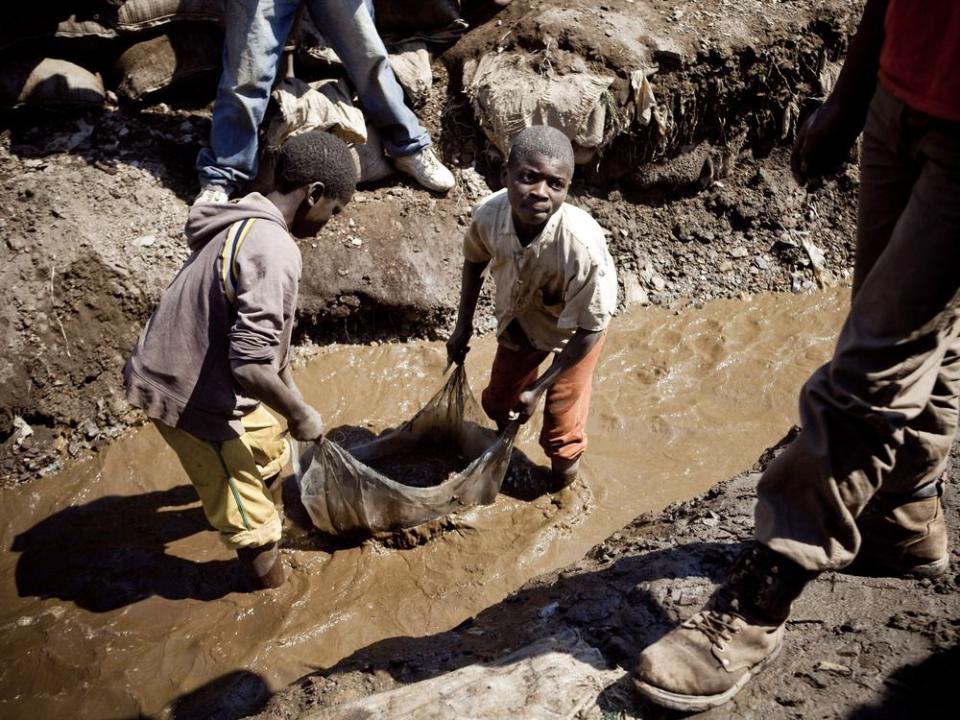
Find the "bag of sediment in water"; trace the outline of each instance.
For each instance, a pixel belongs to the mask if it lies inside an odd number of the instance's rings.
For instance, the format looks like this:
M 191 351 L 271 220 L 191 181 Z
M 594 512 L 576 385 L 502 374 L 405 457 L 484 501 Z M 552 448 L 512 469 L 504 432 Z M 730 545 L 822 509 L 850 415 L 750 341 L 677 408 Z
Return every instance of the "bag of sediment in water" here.
M 484 414 L 469 386 L 463 366 L 457 366 L 441 389 L 410 420 L 374 439 L 347 449 L 325 437 L 305 448 L 294 448 L 294 469 L 300 488 L 301 500 L 314 525 L 326 534 L 351 536 L 373 534 L 414 527 L 466 507 L 493 503 L 508 469 L 516 428 L 515 424 L 499 435 L 485 425 Z

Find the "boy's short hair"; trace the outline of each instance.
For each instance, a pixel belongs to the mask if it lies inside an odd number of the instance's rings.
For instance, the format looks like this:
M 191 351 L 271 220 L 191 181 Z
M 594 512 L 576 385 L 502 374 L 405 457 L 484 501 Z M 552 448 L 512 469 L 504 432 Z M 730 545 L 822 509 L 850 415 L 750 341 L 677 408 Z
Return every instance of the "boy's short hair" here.
M 288 192 L 317 181 L 324 183 L 324 196 L 348 200 L 355 190 L 358 179 L 356 166 L 347 145 L 339 138 L 325 131 L 310 131 L 290 138 L 283 144 L 278 157 L 275 172 L 275 186 L 282 192 Z
M 574 151 L 570 140 L 561 130 L 545 125 L 534 125 L 523 130 L 515 136 L 511 143 L 507 162 L 509 167 L 513 167 L 531 155 L 538 154 L 548 158 L 560 160 L 574 169 Z

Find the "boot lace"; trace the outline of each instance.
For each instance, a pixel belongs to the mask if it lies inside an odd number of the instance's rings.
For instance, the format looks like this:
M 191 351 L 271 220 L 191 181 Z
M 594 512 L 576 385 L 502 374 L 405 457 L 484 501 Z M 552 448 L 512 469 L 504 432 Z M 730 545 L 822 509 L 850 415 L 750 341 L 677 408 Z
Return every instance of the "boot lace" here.
M 737 631 L 735 622 L 739 616 L 734 614 L 706 609 L 691 618 L 684 624 L 691 628 L 699 631 L 707 637 L 711 644 L 721 651 L 725 649 L 724 642 L 729 642 Z

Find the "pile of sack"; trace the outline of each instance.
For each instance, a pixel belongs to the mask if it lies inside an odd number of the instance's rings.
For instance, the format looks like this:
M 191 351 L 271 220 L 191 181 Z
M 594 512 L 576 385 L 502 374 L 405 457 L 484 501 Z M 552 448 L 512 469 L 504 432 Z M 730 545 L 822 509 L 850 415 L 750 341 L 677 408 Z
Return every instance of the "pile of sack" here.
M 149 102 L 168 89 L 192 87 L 212 99 L 221 64 L 224 0 L 46 0 L 40 3 L 17 3 L 5 10 L 6 20 L 0 28 L 0 106 L 99 105 L 104 103 L 110 89 L 122 100 Z M 372 3 L 381 33 L 390 44 L 402 45 L 409 41 L 432 42 L 453 40 L 467 27 L 460 17 L 460 0 L 377 0 Z M 298 59 L 306 64 L 336 60 L 320 45 L 322 33 L 305 21 L 298 30 Z M 422 71 L 422 58 L 406 46 L 404 63 L 417 62 Z M 413 94 L 424 92 L 422 80 L 414 80 Z
M 34 5 L 25 2 L 10 10 L 0 33 L 0 101 L 4 106 L 99 105 L 105 101 L 108 87 L 127 100 L 139 100 L 172 85 L 219 74 L 224 0 L 54 0 Z

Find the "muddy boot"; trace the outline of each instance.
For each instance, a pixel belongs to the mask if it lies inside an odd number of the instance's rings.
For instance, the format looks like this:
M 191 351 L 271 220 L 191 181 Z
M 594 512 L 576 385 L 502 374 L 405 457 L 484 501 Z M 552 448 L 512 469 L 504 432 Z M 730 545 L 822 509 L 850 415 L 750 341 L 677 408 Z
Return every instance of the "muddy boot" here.
M 569 486 L 577 479 L 580 461 L 579 457 L 572 460 L 566 460 L 558 458 L 552 459 L 551 463 L 550 492 L 557 492 Z
M 633 677 L 637 692 L 657 705 L 686 712 L 700 712 L 728 702 L 753 677 L 774 660 L 782 646 L 784 627 L 792 602 L 815 575 L 762 545 L 754 543 L 737 558 L 726 583 L 716 591 L 703 609 L 641 652 Z
M 933 577 L 941 575 L 948 570 L 947 532 L 941 500 L 943 483 L 939 479 L 907 494 L 876 493 L 856 521 L 862 540 L 861 548 L 856 559 L 849 569 L 853 573 L 902 577 Z
M 279 587 L 286 581 L 286 572 L 283 560 L 280 554 L 278 544 L 274 542 L 263 546 L 239 548 L 237 554 L 246 579 L 251 586 L 253 590 L 259 590 Z

